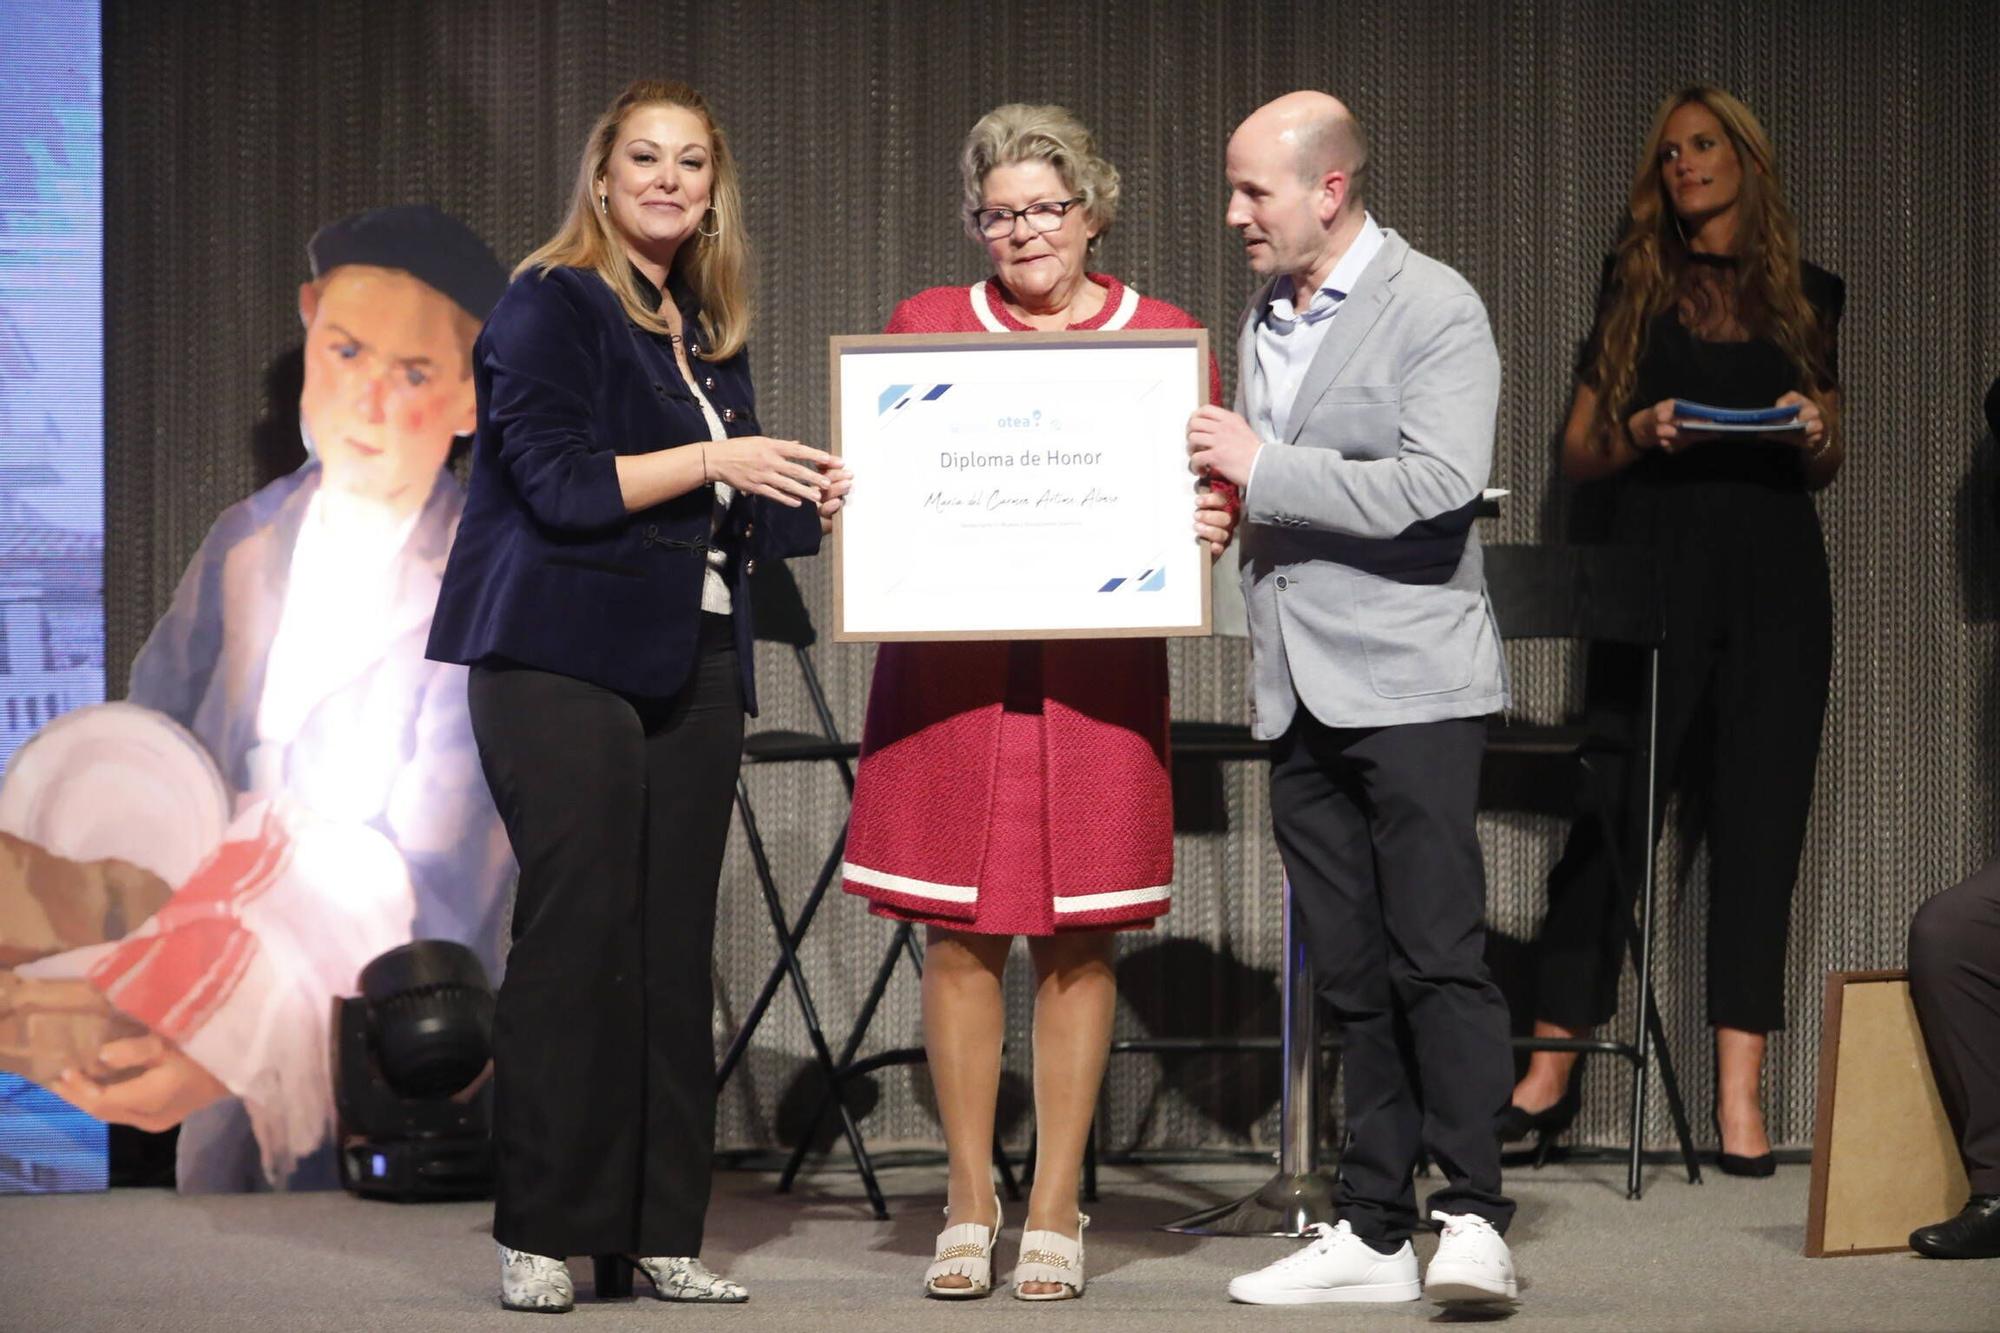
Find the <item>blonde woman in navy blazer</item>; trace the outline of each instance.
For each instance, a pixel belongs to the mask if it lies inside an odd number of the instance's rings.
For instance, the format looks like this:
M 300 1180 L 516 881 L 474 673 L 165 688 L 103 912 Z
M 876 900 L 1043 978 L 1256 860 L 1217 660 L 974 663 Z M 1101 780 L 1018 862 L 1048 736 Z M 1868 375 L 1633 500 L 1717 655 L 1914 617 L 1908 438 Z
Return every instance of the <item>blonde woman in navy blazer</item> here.
M 495 1015 L 497 1198 L 493 1234 L 501 1250 L 503 1305 L 560 1312 L 574 1303 L 566 1256 L 594 1255 L 599 1296 L 627 1291 L 635 1268 L 664 1300 L 743 1301 L 747 1293 L 699 1263 L 714 1133 L 711 957 L 716 895 L 746 712 L 755 712 L 749 582 L 756 560 L 810 554 L 848 482 L 825 452 L 759 434 L 747 356 L 743 211 L 734 161 L 701 95 L 682 84 L 640 82 L 623 91 L 590 131 L 568 217 L 557 236 L 523 262 L 476 345 L 477 438 L 469 496 L 433 623 L 430 656 L 471 665 L 468 700 L 483 767 L 521 868 L 510 956 Z

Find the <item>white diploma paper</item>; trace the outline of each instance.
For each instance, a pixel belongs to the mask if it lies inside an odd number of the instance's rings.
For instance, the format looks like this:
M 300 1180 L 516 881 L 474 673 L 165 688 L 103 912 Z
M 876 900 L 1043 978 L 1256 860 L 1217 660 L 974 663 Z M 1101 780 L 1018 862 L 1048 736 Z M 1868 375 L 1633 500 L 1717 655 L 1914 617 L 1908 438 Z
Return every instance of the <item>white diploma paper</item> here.
M 1109 333 L 857 337 L 833 339 L 834 446 L 856 479 L 835 531 L 839 640 L 1093 637 L 1206 634 L 1209 628 L 1209 557 L 1193 532 L 1195 479 L 1187 468 L 1186 421 L 1208 392 L 1206 335 L 1198 329 Z

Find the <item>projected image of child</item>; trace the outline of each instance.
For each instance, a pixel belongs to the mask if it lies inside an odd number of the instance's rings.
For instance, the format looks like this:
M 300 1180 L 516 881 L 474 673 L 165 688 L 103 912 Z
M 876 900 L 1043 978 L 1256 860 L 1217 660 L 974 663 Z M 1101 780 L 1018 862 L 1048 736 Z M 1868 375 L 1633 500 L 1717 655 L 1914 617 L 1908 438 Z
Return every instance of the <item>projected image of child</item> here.
M 473 430 L 472 343 L 506 276 L 486 246 L 464 225 L 426 206 L 370 211 L 322 228 L 309 245 L 313 276 L 298 292 L 305 339 L 300 417 L 309 457 L 304 465 L 221 514 L 133 665 L 128 698 L 187 727 L 210 753 L 234 796 L 235 818 L 219 847 L 149 920 L 119 939 L 79 940 L 15 969 L 24 981 L 88 981 L 124 1025 L 143 1024 L 143 1034 L 116 1038 L 46 1081 L 49 1088 L 99 1118 L 155 1130 L 180 1124 L 179 1187 L 199 1191 L 336 1185 L 328 1032 L 332 996 L 352 992 L 359 967 L 380 952 L 416 937 L 468 943 L 497 980 L 500 927 L 513 868 L 471 741 L 464 670 L 423 657 L 441 576 L 463 504 L 463 488 L 446 466 L 453 437 Z M 0 899 L 28 893 L 0 868 Z M 17 854 L 47 862 L 48 851 L 16 848 Z

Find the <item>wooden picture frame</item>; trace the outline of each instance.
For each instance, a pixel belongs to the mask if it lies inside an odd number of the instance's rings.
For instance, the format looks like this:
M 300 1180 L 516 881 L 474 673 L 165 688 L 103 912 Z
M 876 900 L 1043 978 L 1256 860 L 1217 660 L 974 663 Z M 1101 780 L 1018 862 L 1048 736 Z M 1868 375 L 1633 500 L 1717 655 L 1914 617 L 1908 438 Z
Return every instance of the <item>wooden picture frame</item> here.
M 829 340 L 830 450 L 855 466 L 856 488 L 835 520 L 832 537 L 833 639 L 844 642 L 1206 636 L 1212 632 L 1211 556 L 1193 534 L 1195 477 L 1187 470 L 1184 423 L 1195 407 L 1208 402 L 1210 355 L 1205 329 L 835 336 Z M 881 481 L 915 430 L 959 431 L 910 452 L 913 480 Z M 946 457 L 963 458 L 980 475 L 941 482 Z M 1114 509 L 1119 531 L 1140 534 L 1130 544 L 1098 539 Z
M 1910 1231 L 1949 1216 L 1961 1206 L 1969 1190 L 1956 1140 L 1940 1101 L 1909 994 L 1907 973 L 1900 970 L 1829 972 L 1825 986 L 1811 1182 L 1804 1253 L 1807 1258 L 1902 1252 Z

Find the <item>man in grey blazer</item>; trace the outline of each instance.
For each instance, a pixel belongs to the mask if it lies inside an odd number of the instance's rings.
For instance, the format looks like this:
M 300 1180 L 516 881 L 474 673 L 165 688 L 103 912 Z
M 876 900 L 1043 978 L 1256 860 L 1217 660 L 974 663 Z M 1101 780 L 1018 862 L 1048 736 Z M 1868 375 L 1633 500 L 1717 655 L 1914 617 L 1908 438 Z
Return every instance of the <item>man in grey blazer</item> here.
M 1344 105 L 1323 93 L 1292 93 L 1257 110 L 1228 145 L 1229 224 L 1242 234 L 1251 268 L 1268 278 L 1242 319 L 1237 410 L 1203 407 L 1189 422 L 1191 466 L 1235 482 L 1244 493 L 1240 561 L 1253 653 L 1251 689 L 1255 735 L 1274 742 L 1271 797 L 1275 830 L 1315 972 L 1342 1027 L 1348 1137 L 1335 1194 L 1341 1218 L 1302 1254 L 1231 1282 L 1231 1296 L 1252 1303 L 1379 1300 L 1507 1301 L 1518 1291 L 1503 1233 L 1514 1211 L 1502 1188 L 1494 1116 L 1508 1100 L 1512 1074 L 1505 1004 L 1483 965 L 1484 875 L 1473 822 L 1486 716 L 1507 704 L 1505 671 L 1471 522 L 1492 461 L 1499 361 L 1481 299 L 1459 275 L 1378 226 L 1366 210 L 1367 140 Z M 1447 1179 L 1427 1204 L 1444 1233 L 1422 1287 L 1409 1237 L 1419 1222 L 1412 1175 L 1422 1145 Z

